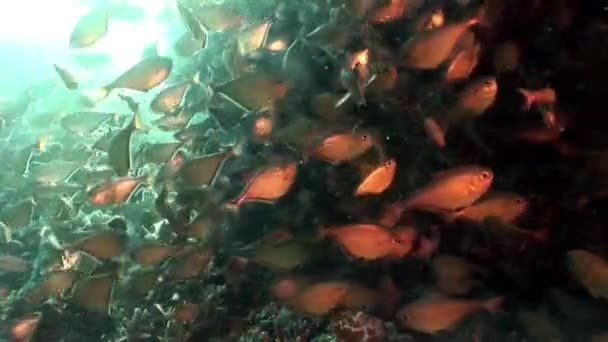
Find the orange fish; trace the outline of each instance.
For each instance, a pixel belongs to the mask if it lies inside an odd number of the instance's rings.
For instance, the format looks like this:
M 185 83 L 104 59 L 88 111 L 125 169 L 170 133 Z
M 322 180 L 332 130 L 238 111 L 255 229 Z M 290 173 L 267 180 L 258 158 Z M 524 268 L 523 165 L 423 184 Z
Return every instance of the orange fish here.
M 420 31 L 404 44 L 401 49 L 402 63 L 404 66 L 415 69 L 435 69 L 449 58 L 460 37 L 468 30 L 470 26 L 474 25 L 479 21 L 476 19 L 471 19 L 466 21 L 450 24 L 434 29 Z
M 71 245 L 69 249 L 83 251 L 99 259 L 111 259 L 120 255 L 126 250 L 126 237 L 122 234 L 112 230 L 102 230 L 91 235 Z
M 251 200 L 273 202 L 277 200 L 288 192 L 295 180 L 297 172 L 297 164 L 293 162 L 285 165 L 275 166 L 265 169 L 254 176 L 240 196 L 234 201 L 237 207 L 241 205 L 244 202 Z
M 99 206 L 121 204 L 127 201 L 138 187 L 142 185 L 146 180 L 146 176 L 142 177 L 123 177 L 104 182 L 92 188 L 88 193 L 88 199 L 91 204 Z
M 392 183 L 395 176 L 397 165 L 395 159 L 391 159 L 376 168 L 364 178 L 358 186 L 355 192 L 354 196 L 376 195 L 385 191 Z
M 314 315 L 324 315 L 328 313 L 334 308 L 343 302 L 348 293 L 349 285 L 347 282 L 339 281 L 324 281 L 308 286 L 294 296 L 287 299 L 287 304 L 291 307 L 302 312 Z
M 397 321 L 405 327 L 421 332 L 431 334 L 439 332 L 453 327 L 466 317 L 475 312 L 481 310 L 486 310 L 492 312 L 496 312 L 503 301 L 503 297 L 496 297 L 483 300 L 475 300 L 455 298 L 451 298 L 439 296 L 428 296 L 408 304 L 397 313 Z
M 329 162 L 336 163 L 352 160 L 368 151 L 374 144 L 374 138 L 368 133 L 337 133 L 326 138 L 308 154 L 304 157 L 307 159 L 311 156 L 317 156 Z
M 42 315 L 40 312 L 35 312 L 20 318 L 12 325 L 10 329 L 10 333 L 11 341 L 16 342 L 27 342 L 31 340 L 35 333 Z
M 409 253 L 412 248 L 412 241 L 404 242 L 397 235 L 378 225 L 372 224 L 351 224 L 335 227 L 327 228 L 321 231 L 321 236 L 327 236 L 335 238 L 346 251 L 353 256 L 369 260 L 373 260 L 391 256 L 396 257 L 403 257 Z
M 528 206 L 526 199 L 516 194 L 504 193 L 495 193 L 482 199 L 470 206 L 451 214 L 448 218 L 451 219 L 457 219 L 461 218 L 480 223 L 484 221 L 488 217 L 495 217 L 499 218 L 505 222 L 513 222 L 523 214 L 524 214 Z

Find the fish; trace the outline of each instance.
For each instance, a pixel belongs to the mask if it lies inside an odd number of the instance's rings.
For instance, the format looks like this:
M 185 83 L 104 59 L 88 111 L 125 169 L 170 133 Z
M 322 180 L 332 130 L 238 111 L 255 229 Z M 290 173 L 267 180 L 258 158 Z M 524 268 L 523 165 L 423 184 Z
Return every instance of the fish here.
M 297 173 L 297 165 L 294 161 L 283 165 L 272 166 L 264 169 L 253 176 L 239 197 L 234 200 L 234 204 L 238 208 L 245 202 L 253 201 L 274 202 L 282 197 L 288 192 L 295 181 Z
M 236 39 L 238 50 L 241 55 L 247 55 L 263 47 L 266 43 L 271 26 L 271 21 L 265 21 L 261 23 L 254 25 L 250 27 L 240 31 L 237 35 Z
M 73 112 L 61 117 L 60 122 L 61 127 L 67 131 L 83 137 L 91 137 L 94 131 L 108 121 L 115 115 L 114 113 L 100 112 Z
M 69 45 L 72 48 L 87 48 L 93 46 L 107 34 L 110 15 L 110 9 L 109 5 L 104 7 L 98 8 L 92 10 L 80 18 L 73 29 L 70 36 Z
M 392 183 L 396 173 L 397 167 L 396 159 L 388 159 L 381 165 L 372 170 L 360 183 L 355 190 L 354 196 L 379 195 L 389 188 Z
M 481 49 L 481 45 L 478 43 L 474 43 L 473 45 L 458 52 L 450 62 L 448 67 L 444 75 L 444 80 L 448 82 L 454 82 L 468 79 L 476 67 L 478 63 Z
M 399 206 L 402 211 L 413 209 L 417 209 L 444 212 L 451 212 L 469 206 L 486 193 L 492 183 L 494 175 L 490 169 L 479 166 L 463 166 L 438 172 L 434 174 L 432 180 L 405 200 L 399 202 Z
M 173 66 L 173 61 L 170 57 L 159 56 L 161 57 L 147 58 L 142 60 L 130 68 L 110 83 L 98 89 L 93 94 L 88 94 L 91 99 L 96 102 L 106 97 L 115 89 L 128 89 L 141 92 L 147 92 L 162 83 L 170 74 Z
M 528 202 L 524 197 L 511 193 L 501 193 L 499 192 L 488 195 L 469 206 L 461 209 L 456 212 L 449 214 L 447 218 L 450 221 L 456 219 L 465 219 L 479 223 L 483 222 L 486 218 L 493 216 L 499 218 L 505 222 L 515 222 L 519 217 L 525 213 L 528 206 Z
M 420 0 L 389 0 L 384 2 L 384 4 L 373 9 L 368 13 L 367 18 L 368 22 L 372 24 L 383 24 L 390 23 L 396 21 L 400 19 L 409 11 L 413 10 L 422 3 Z
M 186 81 L 171 85 L 170 85 L 161 90 L 151 101 L 149 107 L 152 112 L 157 113 L 161 113 L 167 115 L 174 115 L 182 105 L 185 96 L 193 83 L 190 81 Z
M 309 285 L 293 296 L 286 300 L 287 305 L 298 311 L 313 315 L 325 315 L 344 301 L 348 292 L 349 287 L 347 282 L 339 281 L 325 281 Z
M 174 246 L 157 243 L 144 243 L 131 251 L 131 259 L 138 264 L 144 266 L 149 267 L 158 265 L 171 256 L 176 252 L 178 248 Z
M 111 259 L 122 255 L 126 249 L 126 237 L 121 233 L 111 230 L 100 230 L 102 231 L 95 232 L 88 236 L 68 246 L 69 249 L 74 250 L 82 251 L 99 259 Z
M 318 244 L 314 241 L 302 239 L 289 239 L 285 241 L 273 242 L 264 242 L 256 247 L 251 259 L 255 262 L 272 270 L 285 272 L 293 269 L 308 262 L 314 258 L 319 249 Z
M 479 276 L 482 272 L 479 267 L 461 258 L 451 255 L 443 254 L 437 256 L 432 259 L 431 263 L 433 271 L 436 277 L 435 286 L 438 291 L 445 295 L 451 295 L 460 296 L 469 294 L 474 289 L 481 285 L 481 280 Z
M 34 211 L 37 205 L 33 198 L 31 197 L 24 200 L 18 202 L 3 211 L 1 217 L 2 217 L 2 221 L 8 228 L 13 230 L 28 226 L 31 224 L 33 216 Z
M 608 261 L 600 256 L 585 250 L 579 249 L 575 249 L 567 252 L 567 260 L 569 269 L 582 286 L 587 290 L 592 297 L 599 298 L 608 299 Z
M 351 255 L 355 257 L 367 260 L 374 260 L 389 257 L 394 257 L 401 258 L 407 255 L 411 251 L 412 247 L 411 241 L 402 241 L 398 236 L 381 226 L 374 224 L 350 224 L 340 226 L 323 228 L 320 232 L 320 237 L 330 237 L 336 239 L 341 246 Z
M 557 102 L 557 95 L 554 89 L 550 87 L 540 89 L 536 90 L 531 90 L 524 88 L 518 88 L 518 91 L 523 95 L 525 99 L 524 110 L 529 110 L 533 104 L 543 104 L 552 105 Z
M 53 64 L 53 66 L 63 83 L 67 89 L 72 90 L 78 89 L 79 85 L 79 83 L 76 77 L 67 69 L 56 64 Z
M 72 301 L 76 304 L 84 309 L 105 314 L 109 314 L 111 300 L 116 276 L 111 273 L 94 275 L 79 280 L 74 286 L 72 290 Z
M 30 163 L 28 171 L 26 174 L 29 179 L 41 184 L 55 184 L 64 182 L 70 179 L 78 170 L 81 166 L 81 163 L 59 160 L 55 160 L 48 163 Z
M 182 281 L 194 278 L 198 276 L 203 272 L 205 272 L 213 254 L 213 250 L 199 248 L 195 248 L 182 254 L 178 257 L 174 258 L 172 266 L 170 270 L 169 277 L 172 281 Z
M 128 124 L 112 137 L 108 152 L 108 163 L 113 169 L 118 176 L 126 176 L 129 172 L 132 166 L 131 155 L 131 137 L 134 131 L 144 129 L 138 109 L 133 114 L 132 118 Z
M 179 13 L 191 37 L 198 41 L 202 40 L 206 40 L 207 33 L 201 22 L 193 15 L 192 11 L 181 4 L 178 0 L 176 4 Z
M 30 267 L 28 262 L 22 258 L 7 254 L 0 254 L 0 271 L 3 271 L 19 273 L 26 272 Z
M 433 334 L 452 328 L 468 315 L 480 310 L 486 310 L 490 312 L 495 312 L 501 307 L 504 297 L 493 297 L 485 300 L 467 299 L 452 298 L 440 296 L 426 296 L 406 305 L 397 312 L 396 319 L 402 326 L 424 333 Z
M 306 160 L 313 156 L 318 157 L 328 162 L 337 164 L 338 163 L 352 160 L 362 155 L 375 145 L 375 140 L 373 136 L 366 132 L 358 133 L 351 132 L 347 133 L 339 133 L 333 134 L 325 138 L 316 146 L 303 156 L 305 160 Z
M 127 201 L 138 187 L 147 182 L 147 176 L 133 177 L 125 176 L 127 177 L 121 177 L 105 181 L 95 186 L 89 190 L 87 196 L 90 203 L 97 206 L 103 206 L 121 204 Z
M 287 92 L 289 87 L 286 83 L 267 74 L 262 72 L 252 72 L 235 79 L 226 82 L 215 87 L 214 89 L 216 93 L 221 93 L 247 110 L 255 111 L 259 111 L 267 107 L 284 96 Z
M 42 312 L 35 312 L 20 317 L 14 322 L 11 325 L 9 333 L 10 337 L 10 341 L 15 342 L 28 342 L 32 340 L 36 333 L 39 323 L 42 318 Z
M 460 37 L 472 26 L 478 23 L 478 19 L 474 18 L 460 22 L 448 24 L 438 28 L 418 32 L 402 45 L 400 53 L 401 63 L 404 67 L 426 70 L 437 68 L 449 58 Z
M 238 154 L 237 150 L 233 148 L 220 152 L 188 160 L 182 165 L 176 175 L 177 181 L 181 186 L 183 188 L 196 188 L 204 186 L 209 186 L 213 184 L 226 160 Z
M 424 124 L 428 135 L 439 147 L 445 147 L 445 136 L 449 127 L 455 125 L 462 125 L 463 123 L 471 128 L 471 121 L 486 112 L 494 103 L 496 99 L 498 91 L 498 84 L 496 78 L 492 77 L 483 77 L 472 82 L 458 95 L 456 103 L 449 108 L 445 113 L 439 116 L 431 116 L 425 119 Z
M 190 57 L 194 55 L 202 49 L 206 48 L 207 42 L 206 34 L 201 36 L 201 38 L 197 39 L 188 31 L 185 31 L 180 37 L 176 39 L 172 45 L 172 49 L 175 51 L 178 56 L 183 57 Z

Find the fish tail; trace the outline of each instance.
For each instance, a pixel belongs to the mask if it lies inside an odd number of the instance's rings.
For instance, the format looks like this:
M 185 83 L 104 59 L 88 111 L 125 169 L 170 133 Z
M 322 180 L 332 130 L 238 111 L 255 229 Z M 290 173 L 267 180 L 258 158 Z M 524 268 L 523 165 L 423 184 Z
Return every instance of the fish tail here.
M 444 148 L 446 145 L 445 135 L 447 130 L 447 126 L 445 122 L 441 122 L 438 118 L 430 117 L 424 120 L 424 127 L 427 135 L 435 144 L 441 148 Z
M 518 91 L 523 95 L 525 99 L 525 103 L 523 107 L 524 110 L 529 111 L 531 107 L 534 103 L 536 100 L 536 96 L 535 98 L 534 93 L 528 90 L 522 88 L 518 88 Z
M 504 301 L 504 297 L 503 296 L 500 296 L 496 297 L 490 298 L 482 302 L 481 306 L 486 310 L 490 312 L 495 312 L 499 310 L 502 305 Z

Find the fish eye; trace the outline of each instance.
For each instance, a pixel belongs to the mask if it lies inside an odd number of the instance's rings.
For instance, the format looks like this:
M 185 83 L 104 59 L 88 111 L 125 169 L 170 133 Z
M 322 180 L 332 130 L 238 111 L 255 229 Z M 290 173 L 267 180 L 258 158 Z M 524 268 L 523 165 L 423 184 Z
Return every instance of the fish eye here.
M 481 174 L 481 178 L 485 180 L 489 179 L 490 177 L 491 179 L 491 175 L 490 172 L 486 171 L 483 171 Z
M 362 135 L 361 138 L 364 142 L 365 141 L 369 139 L 369 136 L 367 135 Z
M 394 243 L 397 244 L 401 244 L 402 242 L 399 238 L 395 237 L 392 239 L 393 244 Z
M 405 321 L 409 321 L 410 319 L 409 315 L 407 313 L 403 313 L 402 315 L 401 313 L 401 319 Z
M 483 83 L 484 86 L 488 87 L 492 87 L 494 85 L 494 81 L 492 80 L 485 80 Z
M 385 165 L 389 167 L 394 165 L 394 161 L 393 160 L 389 160 L 387 161 L 386 161 Z

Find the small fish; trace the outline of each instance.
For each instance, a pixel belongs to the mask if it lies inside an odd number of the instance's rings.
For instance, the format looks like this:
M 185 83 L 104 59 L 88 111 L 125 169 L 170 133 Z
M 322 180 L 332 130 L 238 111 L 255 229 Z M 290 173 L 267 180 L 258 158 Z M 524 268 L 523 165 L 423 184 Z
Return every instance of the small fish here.
M 429 137 L 441 147 L 445 146 L 445 135 L 449 127 L 453 125 L 470 125 L 472 120 L 481 115 L 494 104 L 498 91 L 498 86 L 496 78 L 492 77 L 484 77 L 470 83 L 458 96 L 456 103 L 449 108 L 445 113 L 440 116 L 430 117 L 425 120 L 425 128 Z
M 105 314 L 109 314 L 110 304 L 112 297 L 112 292 L 116 278 L 115 274 L 109 273 L 107 274 L 93 275 L 79 280 L 74 286 L 72 290 L 72 301 L 81 307 L 85 309 Z
M 375 195 L 383 193 L 392 183 L 396 173 L 397 164 L 395 159 L 389 159 L 369 173 L 361 182 L 357 187 L 353 196 L 358 196 Z
M 147 92 L 161 83 L 169 76 L 173 66 L 173 60 L 167 57 L 145 58 L 130 68 L 118 77 L 112 82 L 101 88 L 91 95 L 92 100 L 98 101 L 106 97 L 113 89 L 128 89 L 143 92 Z
M 412 303 L 406 304 L 397 314 L 396 318 L 399 323 L 405 327 L 421 332 L 431 334 L 452 328 L 459 323 L 462 319 L 479 310 L 486 310 L 492 312 L 497 311 L 503 302 L 503 297 L 495 297 L 484 300 L 475 300 L 452 298 L 437 296 L 428 296 L 417 300 Z
M 465 166 L 451 169 L 435 173 L 430 183 L 424 186 L 407 199 L 401 202 L 401 209 L 405 210 L 412 209 L 417 209 L 443 211 L 454 211 L 471 205 L 487 191 L 492 183 L 493 177 L 493 173 L 490 169 L 478 166 Z
M 297 164 L 293 162 L 283 165 L 273 166 L 265 169 L 254 175 L 241 194 L 233 203 L 238 207 L 243 203 L 247 201 L 257 201 L 274 202 L 286 194 L 290 189 L 295 180 L 297 172 Z
M 178 56 L 183 57 L 190 57 L 196 54 L 197 52 L 206 47 L 207 41 L 206 34 L 199 39 L 195 38 L 190 32 L 186 31 L 173 43 L 172 47 Z
M 301 290 L 300 292 L 286 300 L 287 304 L 294 309 L 308 314 L 317 315 L 324 315 L 329 313 L 334 308 L 343 302 L 348 292 L 349 285 L 347 282 L 337 281 L 326 281 L 310 285 Z
M 480 268 L 459 257 L 444 254 L 433 258 L 431 262 L 432 268 L 436 277 L 435 285 L 438 291 L 446 295 L 454 295 L 461 296 L 469 293 L 481 283 L 477 276 L 480 274 Z
M 201 24 L 205 30 L 209 31 L 222 32 L 243 25 L 246 21 L 246 19 L 235 11 L 223 5 L 205 4 L 206 5 L 197 6 L 192 8 L 192 14 Z
M 312 156 L 316 156 L 331 163 L 338 163 L 352 160 L 362 155 L 375 145 L 374 139 L 370 133 L 354 133 L 339 133 L 331 135 L 326 138 L 309 152 L 305 157 L 305 160 Z
M 106 5 L 106 7 L 94 9 L 80 18 L 73 29 L 70 37 L 69 44 L 71 48 L 86 48 L 92 46 L 105 36 L 108 30 L 108 23 L 110 15 L 110 7 Z
M 212 154 L 189 160 L 184 163 L 176 174 L 177 179 L 183 188 L 195 188 L 212 185 L 220 172 L 224 163 L 229 158 L 238 155 L 238 153 L 235 148 L 213 154 Z
M 143 130 L 144 127 L 141 121 L 141 119 L 138 109 L 133 114 L 133 116 L 128 125 L 123 128 L 111 139 L 108 154 L 108 160 L 109 164 L 114 170 L 118 176 L 126 176 L 129 172 L 132 166 L 131 155 L 131 137 L 134 131 L 139 130 Z
M 215 87 L 215 92 L 224 94 L 227 97 L 237 103 L 245 109 L 253 111 L 259 111 L 271 105 L 277 100 L 283 97 L 287 92 L 289 88 L 287 84 L 281 81 L 276 79 L 265 73 L 259 72 L 252 72 L 244 75 L 236 79 L 231 80 Z
M 173 246 L 156 243 L 146 243 L 141 245 L 134 249 L 131 253 L 131 259 L 138 264 L 146 267 L 155 266 L 163 262 L 167 258 L 173 255 L 177 251 L 177 247 Z
M 192 85 L 192 81 L 186 81 L 168 86 L 163 89 L 151 100 L 149 108 L 153 113 L 161 113 L 167 115 L 174 115 L 181 106 L 184 100 L 186 94 Z
M 243 30 L 238 33 L 236 39 L 239 52 L 242 55 L 246 55 L 251 53 L 259 49 L 266 44 L 268 33 L 271 27 L 271 21 L 266 21 L 259 24 Z
M 33 214 L 37 204 L 31 196 L 30 198 L 20 201 L 15 204 L 2 212 L 2 221 L 9 229 L 13 230 L 24 227 L 29 226 L 32 222 Z
M 460 219 L 467 219 L 479 223 L 483 222 L 487 218 L 493 216 L 499 218 L 505 222 L 512 222 L 518 219 L 520 216 L 524 214 L 528 206 L 528 203 L 526 199 L 516 194 L 508 193 L 494 193 L 483 198 L 469 206 L 450 214 L 447 220 Z
M 68 270 L 66 271 L 52 271 L 44 275 L 40 284 L 39 284 L 27 294 L 27 300 L 31 303 L 37 304 L 41 303 L 47 299 L 53 297 L 60 297 L 70 289 L 79 277 L 79 272 Z
M 36 332 L 39 322 L 42 317 L 42 313 L 36 312 L 21 317 L 12 324 L 10 330 L 10 342 L 27 342 L 31 341 Z
M 88 191 L 88 199 L 91 204 L 99 206 L 122 204 L 128 200 L 137 188 L 146 182 L 147 178 L 145 175 L 141 177 L 122 177 L 106 181 L 97 185 Z
M 309 261 L 314 258 L 315 254 L 318 250 L 318 244 L 313 241 L 300 239 L 288 239 L 290 240 L 275 242 L 264 242 L 257 246 L 251 260 L 275 271 L 289 271 Z
M 557 96 L 555 90 L 550 87 L 536 90 L 530 90 L 523 88 L 518 88 L 518 90 L 525 98 L 525 102 L 524 109 L 529 110 L 533 104 L 539 104 L 554 105 L 557 100 Z
M 174 262 L 172 265 L 169 277 L 173 281 L 181 281 L 194 278 L 198 276 L 206 270 L 213 254 L 212 250 L 202 249 L 194 249 L 174 258 Z
M 122 255 L 126 248 L 126 238 L 124 235 L 113 230 L 102 230 L 82 239 L 70 245 L 68 249 L 83 251 L 99 259 L 111 259 Z
M 461 36 L 472 26 L 479 21 L 475 18 L 457 23 L 448 24 L 438 28 L 430 30 L 426 30 L 418 32 L 402 46 L 400 55 L 401 55 L 403 66 L 415 69 L 434 69 L 438 67 L 448 59 Z
M 351 224 L 343 226 L 331 227 L 326 228 L 321 231 L 320 235 L 335 238 L 346 251 L 352 256 L 369 260 L 373 260 L 388 257 L 396 257 L 401 258 L 408 254 L 412 248 L 411 242 L 401 241 L 397 235 L 378 225 L 372 224 Z
M 453 82 L 468 79 L 478 64 L 480 53 L 480 43 L 476 43 L 464 49 L 457 53 L 453 59 L 450 62 L 443 79 L 448 82 Z
M 96 112 L 74 112 L 61 117 L 60 124 L 64 129 L 74 134 L 85 137 L 90 137 L 96 129 L 97 129 L 106 122 L 110 120 L 115 115 L 114 113 Z
M 179 13 L 185 25 L 189 32 L 190 36 L 197 40 L 206 40 L 207 33 L 205 29 L 199 19 L 194 16 L 191 9 L 189 9 L 182 5 L 180 1 L 176 1 L 176 5 Z
M 571 271 L 579 282 L 585 287 L 592 297 L 596 298 L 600 297 L 608 300 L 608 261 L 605 259 L 593 253 L 579 249 L 568 251 L 567 255 L 568 265 Z
M 29 263 L 22 258 L 6 254 L 0 254 L 0 271 L 14 272 L 19 273 L 25 272 L 30 268 Z
M 56 64 L 53 65 L 53 66 L 62 81 L 66 88 L 70 90 L 74 90 L 78 88 L 79 86 L 78 80 L 76 78 L 69 70 Z
M 374 24 L 383 24 L 390 23 L 396 21 L 400 19 L 408 12 L 415 10 L 418 6 L 423 3 L 419 0 L 389 0 L 384 2 L 384 4 L 371 10 L 368 15 L 368 19 L 369 23 Z

